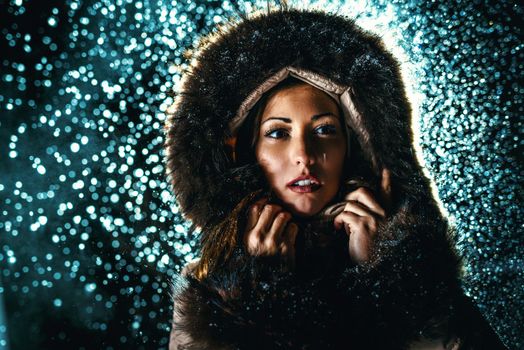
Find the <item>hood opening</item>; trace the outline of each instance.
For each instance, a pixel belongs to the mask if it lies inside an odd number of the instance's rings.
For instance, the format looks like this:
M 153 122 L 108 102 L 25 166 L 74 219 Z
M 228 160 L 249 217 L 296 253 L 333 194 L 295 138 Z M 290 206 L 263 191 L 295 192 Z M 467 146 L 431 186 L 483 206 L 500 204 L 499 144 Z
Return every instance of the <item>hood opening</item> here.
M 258 129 L 255 124 L 260 116 L 253 115 L 252 111 L 258 109 L 257 104 L 262 102 L 275 87 L 291 78 L 304 82 L 326 93 L 336 102 L 342 115 L 345 135 L 347 142 L 346 147 L 347 151 L 346 161 L 352 163 L 344 167 L 347 173 L 349 167 L 359 167 L 350 172 L 357 174 L 362 179 L 373 174 L 378 174 L 380 168 L 371 154 L 365 154 L 364 149 L 372 149 L 367 146 L 369 135 L 362 122 L 363 117 L 358 110 L 355 103 L 352 88 L 339 84 L 324 76 L 315 72 L 290 66 L 282 69 L 267 79 L 249 94 L 247 98 L 242 102 L 235 116 L 229 123 L 230 136 L 224 142 L 233 163 L 233 167 L 256 163 L 252 150 L 257 137 L 255 133 Z M 252 147 L 249 151 L 240 149 L 239 147 Z M 353 177 L 350 181 L 363 183 Z
M 296 84 L 304 82 L 324 92 L 334 100 L 338 107 L 345 137 L 347 149 L 341 186 L 338 193 L 327 207 L 316 216 L 323 217 L 328 213 L 340 211 L 333 211 L 333 206 L 337 206 L 349 192 L 363 186 L 375 191 L 377 187 L 378 176 L 370 157 L 367 157 L 360 142 L 369 139 L 368 132 L 359 124 L 362 117 L 355 106 L 351 93 L 351 88 L 337 83 L 315 72 L 291 67 L 286 67 L 267 79 L 253 91 L 242 103 L 235 117 L 229 124 L 231 137 L 226 139 L 225 144 L 233 161 L 232 169 L 241 169 L 245 166 L 256 166 L 257 162 L 254 150 L 258 136 L 258 124 L 265 105 L 276 88 L 283 88 L 292 87 Z M 261 183 L 265 183 L 263 187 L 269 190 L 266 183 L 262 179 Z
M 414 155 L 411 125 L 411 110 L 398 68 L 398 62 L 386 49 L 379 37 L 360 28 L 346 18 L 324 13 L 294 11 L 290 10 L 247 19 L 227 31 L 221 32 L 201 47 L 196 57 L 197 63 L 189 68 L 166 123 L 166 170 L 182 212 L 196 225 L 204 229 L 219 224 L 243 198 L 260 188 L 260 172 L 252 162 L 244 168 L 236 159 L 235 149 L 248 114 L 265 93 L 289 76 L 299 79 L 322 90 L 334 99 L 342 110 L 349 137 L 349 152 L 351 156 L 360 154 L 362 162 L 351 159 L 351 166 L 367 168 L 362 177 L 367 180 L 379 179 L 384 168 L 390 170 L 392 175 L 392 193 L 397 194 L 394 203 L 433 202 L 427 191 L 428 184 Z
M 265 94 L 288 78 L 293 77 L 315 87 L 329 95 L 338 105 L 343 115 L 345 123 L 344 123 L 347 140 L 347 153 L 351 154 L 351 138 L 352 132 L 357 134 L 359 140 L 366 142 L 369 138 L 369 134 L 363 126 L 362 117 L 355 104 L 353 94 L 351 87 L 339 84 L 330 79 L 315 72 L 290 66 L 282 69 L 267 79 L 248 95 L 248 96 L 241 104 L 235 116 L 229 123 L 230 137 L 225 140 L 226 147 L 230 148 L 230 152 L 233 162 L 237 162 L 237 152 L 236 148 L 239 137 L 239 131 L 243 127 L 251 111 L 262 98 Z M 373 169 L 379 169 L 371 157 Z M 250 126 L 248 129 L 254 130 Z M 253 122 L 249 119 L 248 123 Z M 252 135 L 248 135 L 253 139 Z

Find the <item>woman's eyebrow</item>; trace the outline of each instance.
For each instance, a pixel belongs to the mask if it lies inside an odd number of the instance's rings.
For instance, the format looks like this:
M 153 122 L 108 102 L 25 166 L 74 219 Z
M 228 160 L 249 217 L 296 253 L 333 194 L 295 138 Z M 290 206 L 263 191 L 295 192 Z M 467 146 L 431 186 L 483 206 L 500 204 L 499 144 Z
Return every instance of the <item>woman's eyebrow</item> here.
M 338 118 L 334 113 L 330 112 L 324 112 L 326 113 L 317 114 L 312 116 L 311 120 L 314 121 L 315 121 L 325 116 L 332 116 L 336 118 Z
M 273 120 L 280 120 L 286 123 L 290 123 L 292 122 L 291 119 L 283 117 L 271 117 L 267 119 L 262 122 L 262 124 L 268 121 Z
M 328 116 L 332 116 L 337 118 L 337 117 L 334 113 L 330 112 L 324 112 L 326 113 L 317 114 L 312 116 L 310 120 L 315 121 L 323 117 Z M 262 124 L 270 120 L 278 120 L 282 121 L 286 123 L 292 123 L 292 121 L 290 118 L 282 117 L 270 117 L 262 122 Z

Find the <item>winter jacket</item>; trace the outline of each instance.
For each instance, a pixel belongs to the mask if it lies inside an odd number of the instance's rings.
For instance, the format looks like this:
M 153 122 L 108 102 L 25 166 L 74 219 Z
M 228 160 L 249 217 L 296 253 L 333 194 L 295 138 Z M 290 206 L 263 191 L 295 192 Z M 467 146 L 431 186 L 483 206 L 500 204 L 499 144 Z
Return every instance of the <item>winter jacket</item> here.
M 248 112 L 264 92 L 290 75 L 317 86 L 334 97 L 342 107 L 349 128 L 352 132 L 350 151 L 354 159 L 350 184 L 364 179 L 370 189 L 376 188 L 384 169 L 390 170 L 392 199 L 386 222 L 379 227 L 372 259 L 364 264 L 351 263 L 347 250 L 348 238 L 331 225 L 314 220 L 301 222 L 297 248 L 297 269 L 290 271 L 278 257 L 252 257 L 244 251 L 241 236 L 229 258 L 209 275 L 197 277 L 190 270 L 176 282 L 174 294 L 174 316 L 171 348 L 188 349 L 376 349 L 432 348 L 428 345 L 452 348 L 502 348 L 499 340 L 460 288 L 460 261 L 452 245 L 453 230 L 441 212 L 415 153 L 410 106 L 401 76 L 398 62 L 387 50 L 379 37 L 360 28 L 351 19 L 321 12 L 284 9 L 253 16 L 208 35 L 194 55 L 166 124 L 166 164 L 177 201 L 184 215 L 200 228 L 202 240 L 218 239 L 221 228 L 237 225 L 241 235 L 246 213 L 239 205 L 244 200 L 253 201 L 268 190 L 261 171 L 256 165 L 245 166 L 236 162 L 232 148 Z

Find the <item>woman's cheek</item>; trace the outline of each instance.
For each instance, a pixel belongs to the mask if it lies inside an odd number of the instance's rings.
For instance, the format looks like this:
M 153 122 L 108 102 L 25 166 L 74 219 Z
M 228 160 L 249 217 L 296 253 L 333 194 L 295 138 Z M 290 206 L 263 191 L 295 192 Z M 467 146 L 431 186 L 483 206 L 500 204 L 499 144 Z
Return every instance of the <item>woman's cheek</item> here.
M 345 140 L 343 140 L 331 145 L 330 150 L 327 150 L 327 163 L 326 165 L 332 175 L 336 176 L 341 176 L 344 165 L 346 149 Z
M 341 183 L 343 171 L 345 156 L 345 150 L 335 149 L 331 149 L 331 152 L 327 153 L 322 167 L 325 175 L 325 183 L 324 190 L 329 202 L 332 198 L 337 192 Z
M 273 154 L 273 152 L 268 152 L 267 150 L 264 152 L 257 153 L 257 160 L 259 164 L 264 172 L 267 179 L 271 187 L 277 187 L 277 175 L 281 172 L 282 168 L 281 163 L 278 158 L 278 154 Z

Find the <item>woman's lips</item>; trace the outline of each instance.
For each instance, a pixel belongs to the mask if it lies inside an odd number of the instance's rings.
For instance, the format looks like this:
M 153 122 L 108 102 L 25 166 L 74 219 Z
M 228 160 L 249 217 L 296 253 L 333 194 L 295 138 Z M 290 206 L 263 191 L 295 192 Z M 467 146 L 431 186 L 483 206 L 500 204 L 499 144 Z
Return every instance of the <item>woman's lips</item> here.
M 322 186 L 318 184 L 313 184 L 311 185 L 298 186 L 294 186 L 292 185 L 288 186 L 291 190 L 292 191 L 298 193 L 311 193 L 316 191 Z
M 287 185 L 293 192 L 300 193 L 309 193 L 317 191 L 321 186 L 320 181 L 314 175 L 311 174 L 307 175 L 302 175 L 291 181 Z

